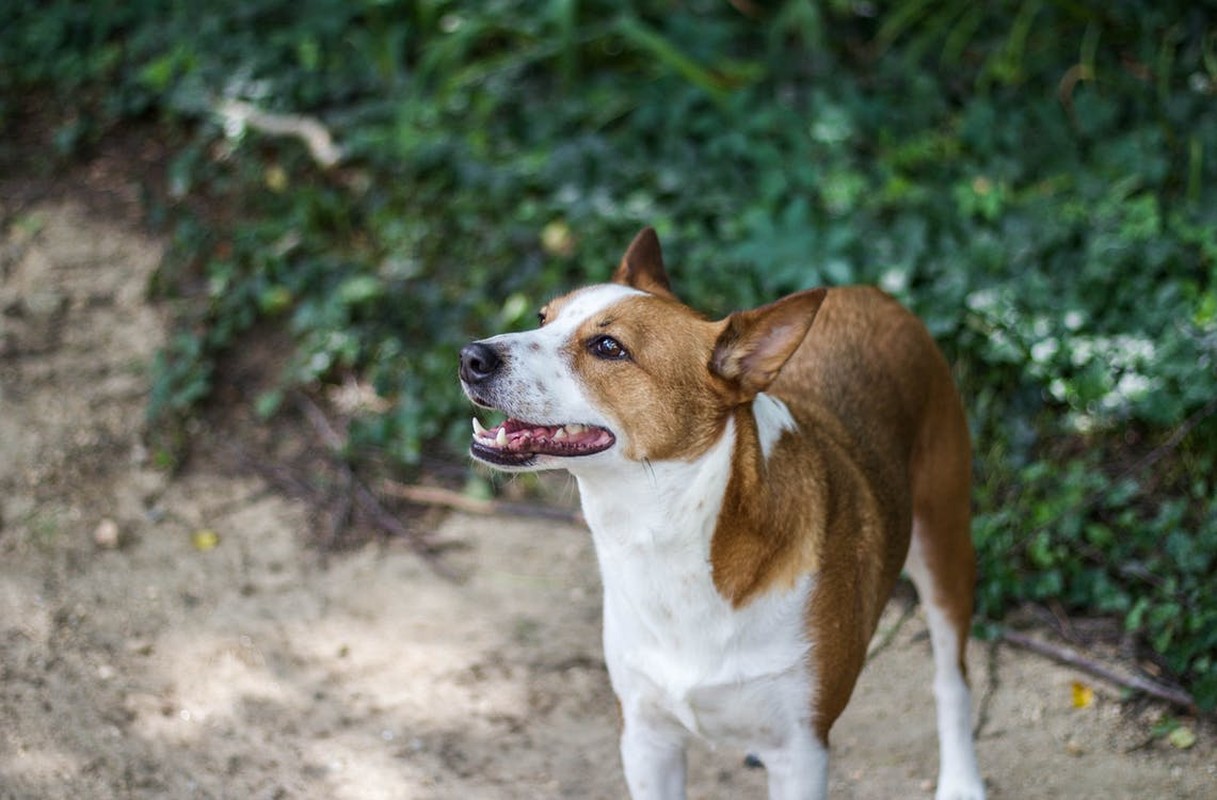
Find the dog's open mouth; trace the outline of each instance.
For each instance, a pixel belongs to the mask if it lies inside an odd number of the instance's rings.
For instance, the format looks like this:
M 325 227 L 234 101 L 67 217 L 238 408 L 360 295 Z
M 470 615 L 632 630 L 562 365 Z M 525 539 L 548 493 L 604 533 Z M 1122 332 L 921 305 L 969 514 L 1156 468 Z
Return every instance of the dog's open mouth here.
M 616 438 L 605 428 L 574 423 L 557 426 L 540 425 L 509 418 L 498 426 L 487 429 L 474 417 L 471 455 L 484 461 L 505 466 L 520 466 L 528 464 L 538 455 L 565 457 L 587 456 L 604 451 L 614 444 Z

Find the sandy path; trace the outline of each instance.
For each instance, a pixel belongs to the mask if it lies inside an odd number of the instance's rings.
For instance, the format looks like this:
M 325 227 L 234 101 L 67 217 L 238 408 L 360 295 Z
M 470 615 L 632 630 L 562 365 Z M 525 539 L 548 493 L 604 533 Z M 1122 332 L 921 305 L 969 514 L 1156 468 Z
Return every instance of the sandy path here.
M 615 746 L 615 711 L 600 653 L 597 580 L 587 535 L 566 525 L 452 515 L 441 525 L 441 537 L 465 545 L 449 558 L 469 579 L 459 586 L 438 578 L 402 547 L 369 548 L 321 563 L 305 545 L 306 511 L 252 479 L 201 462 L 173 481 L 150 467 L 139 445 L 147 380 L 145 364 L 163 334 L 158 312 L 144 302 L 144 287 L 160 253 L 157 243 L 66 203 L 16 210 L 0 204 L 0 583 L 0 798 L 622 798 Z M 977 644 L 971 653 L 977 694 L 990 696 L 979 756 L 994 798 L 1217 798 L 1217 759 L 1210 729 L 1186 752 L 1149 738 L 1153 714 L 1128 712 L 1115 691 L 1021 652 Z M 869 667 L 851 707 L 834 732 L 834 798 L 931 798 L 936 759 L 925 625 L 915 616 Z M 762 797 L 763 774 L 742 768 L 738 754 L 698 750 L 692 760 L 693 798 Z M 93 533 L 104 518 L 118 523 L 122 547 L 98 548 Z M 1099 699 L 1085 710 L 1071 707 L 1071 683 L 1077 679 L 1094 686 Z M 191 538 L 201 528 L 218 533 L 219 546 L 201 552 Z

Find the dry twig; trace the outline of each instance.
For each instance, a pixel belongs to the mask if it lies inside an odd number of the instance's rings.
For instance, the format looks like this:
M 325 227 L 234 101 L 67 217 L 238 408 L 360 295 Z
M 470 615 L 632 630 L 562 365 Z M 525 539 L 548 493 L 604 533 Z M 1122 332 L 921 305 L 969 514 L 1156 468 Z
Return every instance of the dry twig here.
M 531 504 L 473 498 L 460 493 L 440 487 L 406 484 L 384 479 L 380 488 L 385 494 L 400 498 L 415 504 L 442 507 L 476 515 L 503 515 L 547 519 L 581 525 L 585 524 L 582 515 L 576 511 Z
M 1100 679 L 1124 688 L 1145 693 L 1155 698 L 1166 701 L 1194 712 L 1196 708 L 1195 699 L 1186 691 L 1159 683 L 1142 676 L 1133 674 L 1123 674 L 1107 667 L 1069 647 L 1058 645 L 1011 630 L 1002 630 L 1001 639 L 1006 642 L 1086 672 Z

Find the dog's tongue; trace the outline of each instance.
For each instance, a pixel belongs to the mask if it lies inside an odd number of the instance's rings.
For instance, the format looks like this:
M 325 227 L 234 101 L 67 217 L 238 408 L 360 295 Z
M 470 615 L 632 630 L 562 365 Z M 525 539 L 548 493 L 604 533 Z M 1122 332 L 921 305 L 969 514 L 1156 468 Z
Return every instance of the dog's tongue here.
M 583 455 L 602 450 L 613 444 L 614 438 L 610 432 L 602 428 L 574 423 L 557 426 L 538 425 L 510 418 L 499 425 L 486 429 L 475 416 L 473 420 L 473 436 L 475 444 L 491 449 L 516 453 L 540 453 L 554 455 Z

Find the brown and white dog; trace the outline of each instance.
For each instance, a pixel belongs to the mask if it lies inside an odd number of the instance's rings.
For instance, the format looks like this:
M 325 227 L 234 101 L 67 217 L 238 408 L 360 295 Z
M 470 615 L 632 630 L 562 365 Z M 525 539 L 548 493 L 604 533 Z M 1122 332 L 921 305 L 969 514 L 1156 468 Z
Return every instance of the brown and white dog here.
M 895 301 L 874 288 L 813 289 L 712 322 L 678 301 L 669 288 L 657 235 L 647 228 L 631 244 L 610 284 L 587 287 L 553 300 L 541 312 L 538 330 L 498 336 L 468 345 L 460 352 L 463 389 L 477 405 L 506 412 L 506 422 L 486 430 L 475 418 L 471 455 L 500 470 L 567 469 L 576 477 L 603 578 L 605 658 L 623 718 L 620 754 L 633 798 L 684 798 L 686 740 L 695 736 L 757 755 L 768 769 L 770 798 L 825 798 L 829 730 L 849 700 L 882 609 L 903 567 L 910 575 L 926 608 L 933 648 L 940 752 L 938 800 L 984 797 L 973 746 L 964 659 L 973 601 L 974 555 L 970 538 L 970 441 L 963 408 L 947 364 L 923 325 Z

